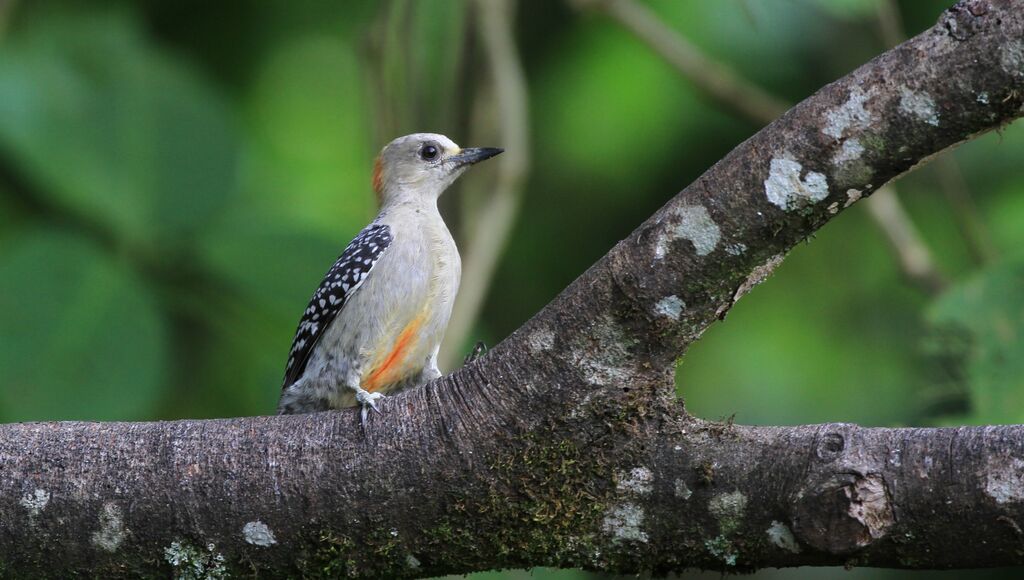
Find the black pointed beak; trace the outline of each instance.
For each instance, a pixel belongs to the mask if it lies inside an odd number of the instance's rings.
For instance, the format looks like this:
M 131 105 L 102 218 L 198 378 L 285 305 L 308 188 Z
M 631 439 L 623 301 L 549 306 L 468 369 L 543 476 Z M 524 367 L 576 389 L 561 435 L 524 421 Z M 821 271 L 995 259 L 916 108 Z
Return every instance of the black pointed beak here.
M 449 162 L 456 168 L 477 163 L 493 157 L 505 151 L 500 148 L 463 148 L 459 153 L 449 158 Z

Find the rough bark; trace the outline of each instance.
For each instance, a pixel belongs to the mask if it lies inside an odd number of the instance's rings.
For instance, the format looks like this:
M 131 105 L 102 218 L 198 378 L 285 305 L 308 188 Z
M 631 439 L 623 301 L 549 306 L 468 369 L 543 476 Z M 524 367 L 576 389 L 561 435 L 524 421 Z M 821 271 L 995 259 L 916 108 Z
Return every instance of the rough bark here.
M 816 93 L 730 153 L 595 264 L 538 315 L 481 359 L 437 382 L 388 399 L 362 432 L 355 412 L 158 423 L 43 423 L 0 426 L 0 568 L 6 576 L 155 576 L 217 577 L 218 573 L 307 576 L 429 576 L 505 567 L 568 566 L 620 572 L 836 564 L 929 568 L 991 566 L 1024 563 L 1024 426 L 943 429 L 867 429 L 843 424 L 791 427 L 744 427 L 704 422 L 688 415 L 673 395 L 673 364 L 683 350 L 777 264 L 785 253 L 857 199 L 935 153 L 1024 114 L 1024 0 L 977 0 L 958 4 L 943 15 L 936 26 Z

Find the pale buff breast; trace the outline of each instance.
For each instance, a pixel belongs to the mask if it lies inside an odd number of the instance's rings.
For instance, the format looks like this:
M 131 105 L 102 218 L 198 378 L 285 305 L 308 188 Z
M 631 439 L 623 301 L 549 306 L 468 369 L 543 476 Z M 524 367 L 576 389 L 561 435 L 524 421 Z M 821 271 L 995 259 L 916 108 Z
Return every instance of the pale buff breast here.
M 401 209 L 405 212 L 384 219 L 402 220 L 405 225 L 401 230 L 405 235 L 396 235 L 393 246 L 382 259 L 392 262 L 384 271 L 397 273 L 392 276 L 380 276 L 367 290 L 391 294 L 391 300 L 377 302 L 394 304 L 392 311 L 378 313 L 381 329 L 367 345 L 361 377 L 361 386 L 369 392 L 387 392 L 404 386 L 418 377 L 438 349 L 448 323 L 461 276 L 461 263 L 450 234 L 436 210 Z M 416 224 L 412 229 L 407 224 Z

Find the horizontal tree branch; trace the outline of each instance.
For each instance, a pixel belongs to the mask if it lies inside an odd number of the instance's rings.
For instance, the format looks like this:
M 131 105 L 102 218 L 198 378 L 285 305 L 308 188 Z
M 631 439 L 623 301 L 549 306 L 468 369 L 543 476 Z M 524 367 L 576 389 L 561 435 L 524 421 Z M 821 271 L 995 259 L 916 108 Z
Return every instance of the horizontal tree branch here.
M 675 570 L 691 566 L 727 569 L 836 563 L 917 568 L 990 566 L 1024 562 L 1020 522 L 1024 516 L 1024 428 L 866 429 L 853 426 L 741 427 L 692 419 L 673 396 L 673 363 L 686 347 L 774 268 L 786 252 L 852 203 L 937 152 L 1024 114 L 1024 0 L 971 0 L 946 11 L 936 26 L 816 93 L 730 153 L 594 265 L 539 314 L 482 358 L 443 379 L 388 399 L 363 431 L 354 412 L 163 423 L 44 423 L 0 426 L 0 560 L 5 575 L 66 577 L 74 573 L 108 577 L 174 573 L 186 577 L 253 574 L 307 576 L 427 576 L 513 566 L 575 566 L 615 572 Z
M 950 429 L 869 429 L 843 424 L 791 427 L 745 427 L 703 422 L 682 416 L 675 405 L 596 393 L 574 405 L 577 416 L 555 426 L 552 420 L 496 422 L 490 416 L 509 414 L 505 404 L 529 407 L 530 391 L 494 396 L 495 385 L 460 390 L 433 388 L 413 392 L 362 440 L 354 417 L 348 413 L 141 424 L 56 423 L 5 426 L 0 454 L 4 467 L 4 562 L 7 571 L 63 577 L 75 570 L 107 578 L 170 570 L 171 553 L 182 554 L 192 564 L 211 569 L 221 554 L 233 570 L 333 576 L 428 576 L 504 567 L 567 566 L 617 572 L 678 570 L 684 567 L 743 570 L 764 566 L 861 565 L 916 568 L 993 566 L 1022 562 L 1020 521 L 1024 521 L 1024 428 L 1018 426 Z

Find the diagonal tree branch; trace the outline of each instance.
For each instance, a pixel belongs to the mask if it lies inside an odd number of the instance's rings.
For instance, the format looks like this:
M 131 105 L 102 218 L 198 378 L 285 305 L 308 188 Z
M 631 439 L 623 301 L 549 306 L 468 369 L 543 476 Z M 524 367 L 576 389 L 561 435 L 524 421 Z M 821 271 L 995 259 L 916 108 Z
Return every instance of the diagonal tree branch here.
M 997 256 L 996 248 L 991 236 L 980 215 L 978 209 L 956 160 L 952 155 L 944 155 L 937 158 L 933 166 L 940 186 L 952 209 L 952 215 L 969 252 L 975 263 L 982 264 L 993 261 Z M 906 40 L 899 9 L 894 0 L 882 0 L 876 3 L 877 15 L 884 42 L 890 48 Z
M 937 152 L 1024 115 L 1024 0 L 971 0 L 946 11 L 936 26 L 816 93 L 731 152 L 608 253 L 535 317 L 485 356 L 443 379 L 388 399 L 362 432 L 355 413 L 152 423 L 43 423 L 0 426 L 0 562 L 9 577 L 175 575 L 214 578 L 226 570 L 235 575 L 417 577 L 504 567 L 571 566 L 616 572 L 667 571 L 693 566 L 731 570 L 770 566 L 841 564 L 920 568 L 993 566 L 1024 562 L 1020 523 L 1024 517 L 1024 426 L 941 429 L 867 429 L 843 424 L 791 427 L 737 427 L 693 419 L 673 397 L 672 365 L 682 351 L 776 265 L 787 251 L 859 198 Z
M 571 0 L 582 8 L 590 7 L 602 10 L 660 55 L 707 95 L 756 123 L 770 123 L 789 108 L 788 104 L 730 70 L 728 66 L 707 56 L 685 38 L 665 24 L 648 8 L 635 0 Z M 937 268 L 931 252 L 899 200 L 892 185 L 883 186 L 867 200 L 868 212 L 884 235 L 906 279 L 928 294 L 938 294 L 947 284 L 946 279 Z

